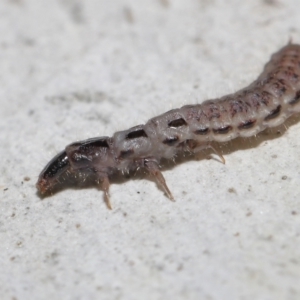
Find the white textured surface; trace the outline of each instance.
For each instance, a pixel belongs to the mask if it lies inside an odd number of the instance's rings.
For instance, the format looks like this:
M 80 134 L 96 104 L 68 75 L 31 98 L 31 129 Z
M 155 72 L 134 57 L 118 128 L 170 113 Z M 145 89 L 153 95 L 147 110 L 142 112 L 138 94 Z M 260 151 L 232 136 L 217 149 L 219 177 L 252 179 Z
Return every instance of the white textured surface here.
M 300 230 L 299 117 L 289 122 L 292 126 L 283 134 L 268 132 L 250 140 L 233 142 L 224 151 L 226 166 L 212 159 L 191 160 L 163 172 L 177 202 L 171 203 L 152 181 L 137 179 L 111 185 L 112 212 L 105 208 L 102 192 L 92 188 L 79 190 L 67 189 L 42 201 L 36 193 L 35 184 L 38 174 L 47 162 L 70 142 L 100 135 L 110 135 L 115 131 L 129 128 L 171 108 L 188 103 L 196 103 L 237 90 L 255 79 L 270 56 L 291 38 L 300 43 L 300 4 L 298 0 L 232 1 L 211 0 L 85 1 L 8 0 L 0 2 L 0 153 L 1 157 L 0 172 L 0 299 L 246 299 L 300 299 Z

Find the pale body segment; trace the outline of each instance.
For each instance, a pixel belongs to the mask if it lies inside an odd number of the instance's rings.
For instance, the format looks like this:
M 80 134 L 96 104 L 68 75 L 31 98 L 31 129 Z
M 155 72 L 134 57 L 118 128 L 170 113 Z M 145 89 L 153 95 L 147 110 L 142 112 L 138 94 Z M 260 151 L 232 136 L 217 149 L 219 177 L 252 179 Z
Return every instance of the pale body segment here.
M 237 92 L 218 99 L 208 100 L 198 105 L 188 105 L 167 112 L 149 120 L 146 124 L 136 126 L 127 130 L 117 132 L 111 137 L 98 137 L 71 144 L 51 160 L 41 173 L 37 183 L 37 188 L 42 195 L 48 192 L 58 183 L 62 173 L 94 173 L 102 184 L 107 205 L 111 208 L 109 200 L 109 178 L 116 172 L 124 172 L 141 168 L 148 169 L 165 191 L 169 198 L 174 199 L 159 169 L 160 159 L 172 159 L 182 151 L 197 152 L 205 148 L 211 148 L 217 153 L 219 152 L 212 147 L 211 142 L 226 142 L 239 136 L 244 137 L 250 137 L 267 128 L 280 125 L 291 115 L 300 112 L 300 45 L 288 44 L 272 56 L 257 80 L 247 87 Z M 219 154 L 223 161 L 223 157 Z

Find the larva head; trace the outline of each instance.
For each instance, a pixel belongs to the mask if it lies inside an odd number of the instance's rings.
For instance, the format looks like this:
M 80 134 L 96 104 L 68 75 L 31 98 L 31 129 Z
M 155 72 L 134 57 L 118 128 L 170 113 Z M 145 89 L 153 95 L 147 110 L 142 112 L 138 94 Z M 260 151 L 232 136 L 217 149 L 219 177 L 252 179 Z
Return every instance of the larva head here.
M 106 172 L 108 168 L 112 168 L 115 167 L 115 163 L 113 157 L 111 149 L 111 139 L 108 137 L 97 137 L 82 141 L 73 143 L 66 147 L 66 153 L 67 153 L 72 170 L 88 171 L 99 171 Z
M 50 191 L 57 182 L 60 175 L 65 172 L 70 168 L 70 165 L 68 157 L 66 151 L 62 151 L 53 158 L 46 166 L 42 171 L 39 176 L 36 186 L 38 190 L 41 194 L 45 194 Z

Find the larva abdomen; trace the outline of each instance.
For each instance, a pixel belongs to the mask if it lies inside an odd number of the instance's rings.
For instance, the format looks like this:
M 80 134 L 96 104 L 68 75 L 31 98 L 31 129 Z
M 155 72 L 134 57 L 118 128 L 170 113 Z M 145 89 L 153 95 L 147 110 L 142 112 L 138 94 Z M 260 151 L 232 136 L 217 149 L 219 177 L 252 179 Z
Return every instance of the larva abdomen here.
M 37 184 L 38 190 L 43 194 L 51 190 L 59 181 L 60 174 L 79 173 L 93 173 L 102 184 L 107 204 L 110 209 L 109 196 L 109 177 L 116 172 L 124 172 L 131 169 L 146 168 L 156 179 L 158 184 L 162 186 L 169 198 L 174 199 L 159 169 L 159 163 L 162 158 L 172 159 L 176 155 L 183 151 L 189 151 L 196 152 L 204 148 L 211 148 L 216 151 L 210 143 L 214 141 L 219 142 L 229 141 L 239 136 L 244 137 L 252 136 L 268 127 L 280 125 L 292 114 L 300 112 L 300 45 L 288 44 L 272 56 L 270 61 L 266 65 L 261 75 L 249 86 L 233 94 L 217 99 L 209 100 L 197 105 L 188 105 L 167 112 L 150 120 L 144 125 L 139 125 L 124 131 L 117 132 L 111 137 L 99 137 L 71 144 L 51 160 L 40 174 Z
M 219 99 L 206 101 L 200 105 L 201 114 L 204 115 L 202 125 L 206 129 L 205 133 L 210 135 L 206 140 L 213 141 L 222 142 L 230 140 L 238 136 L 247 137 L 254 135 L 268 127 L 273 127 L 281 124 L 292 114 L 300 111 L 300 83 L 299 79 L 300 73 L 300 45 L 288 45 L 273 55 L 271 60 L 265 67 L 263 72 L 257 80 L 249 86 L 234 94 L 225 96 Z

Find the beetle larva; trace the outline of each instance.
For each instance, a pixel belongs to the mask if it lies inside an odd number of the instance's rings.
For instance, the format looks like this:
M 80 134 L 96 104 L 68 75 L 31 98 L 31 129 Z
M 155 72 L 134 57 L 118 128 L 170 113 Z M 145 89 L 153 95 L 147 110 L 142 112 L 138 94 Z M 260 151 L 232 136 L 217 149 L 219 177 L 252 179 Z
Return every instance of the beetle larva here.
M 266 64 L 262 74 L 249 86 L 233 94 L 225 96 L 219 99 L 207 100 L 201 104 L 184 106 L 178 109 L 171 110 L 161 115 L 151 119 L 144 125 L 139 125 L 124 131 L 117 132 L 111 137 L 98 137 L 70 144 L 47 164 L 39 176 L 37 188 L 42 195 L 49 192 L 58 182 L 60 176 L 65 173 L 94 174 L 98 181 L 102 182 L 107 207 L 111 208 L 109 200 L 109 179 L 112 174 L 145 167 L 162 187 L 170 199 L 174 199 L 159 168 L 159 164 L 162 158 L 171 159 L 180 152 L 189 151 L 195 153 L 205 148 L 212 148 L 211 141 L 224 142 L 239 137 L 250 137 L 267 128 L 280 125 L 292 114 L 300 112 L 300 46 L 290 43 L 272 56 L 270 61 Z M 223 157 L 219 154 L 223 161 Z

